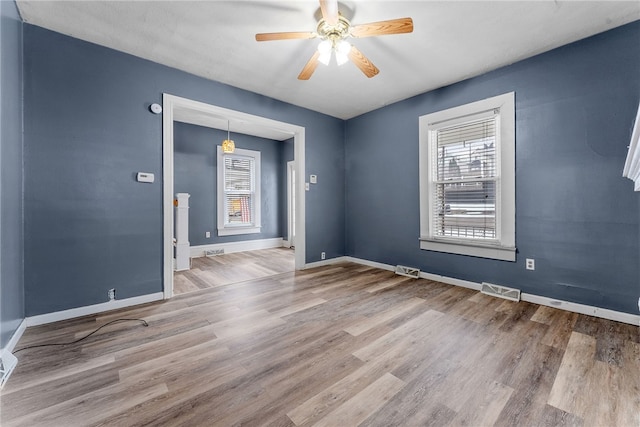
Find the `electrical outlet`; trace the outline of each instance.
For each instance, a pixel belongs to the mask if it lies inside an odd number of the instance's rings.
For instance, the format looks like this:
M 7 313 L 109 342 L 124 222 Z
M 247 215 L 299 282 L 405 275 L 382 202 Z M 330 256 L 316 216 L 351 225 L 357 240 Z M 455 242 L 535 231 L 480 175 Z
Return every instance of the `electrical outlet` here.
M 326 253 L 325 252 L 321 252 L 321 260 L 325 260 L 326 256 Z
M 525 265 L 527 270 L 535 270 L 535 261 L 536 260 L 527 258 L 526 261 Z
M 110 301 L 114 301 L 116 297 L 115 298 L 116 292 L 115 288 L 113 288 L 108 290 L 108 297 Z
M 205 233 L 205 237 L 208 238 L 212 237 L 211 236 L 211 235 L 210 231 L 206 231 Z

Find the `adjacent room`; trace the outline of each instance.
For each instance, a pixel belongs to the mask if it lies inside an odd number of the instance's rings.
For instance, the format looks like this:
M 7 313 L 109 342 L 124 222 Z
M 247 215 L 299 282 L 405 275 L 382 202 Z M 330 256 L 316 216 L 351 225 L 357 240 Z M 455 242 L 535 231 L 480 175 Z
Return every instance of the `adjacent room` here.
M 193 426 L 640 426 L 640 4 L 636 1 L 194 1 L 58 1 L 0 0 L 0 424 L 4 426 L 184 425 Z

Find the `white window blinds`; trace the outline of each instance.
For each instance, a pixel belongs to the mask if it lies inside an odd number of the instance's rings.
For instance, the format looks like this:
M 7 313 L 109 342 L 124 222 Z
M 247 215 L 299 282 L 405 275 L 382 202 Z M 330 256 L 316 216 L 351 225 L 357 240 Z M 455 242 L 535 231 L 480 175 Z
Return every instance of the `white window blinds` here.
M 498 177 L 496 161 L 496 129 L 497 115 L 434 130 L 435 142 L 431 159 L 437 163 L 433 169 L 435 176 L 433 180 L 434 189 L 433 212 L 431 217 L 434 237 L 492 240 L 496 240 L 496 185 Z
M 253 158 L 231 155 L 224 155 L 224 183 L 225 225 L 252 225 L 254 222 L 254 196 L 255 192 L 254 179 L 255 167 Z

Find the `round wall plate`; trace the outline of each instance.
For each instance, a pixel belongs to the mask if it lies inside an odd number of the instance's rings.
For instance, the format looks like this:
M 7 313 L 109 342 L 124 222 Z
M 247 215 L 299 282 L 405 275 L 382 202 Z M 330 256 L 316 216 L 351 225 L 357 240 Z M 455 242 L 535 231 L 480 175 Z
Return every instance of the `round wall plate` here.
M 155 114 L 160 114 L 162 111 L 162 106 L 156 103 L 154 103 L 150 105 L 150 111 Z

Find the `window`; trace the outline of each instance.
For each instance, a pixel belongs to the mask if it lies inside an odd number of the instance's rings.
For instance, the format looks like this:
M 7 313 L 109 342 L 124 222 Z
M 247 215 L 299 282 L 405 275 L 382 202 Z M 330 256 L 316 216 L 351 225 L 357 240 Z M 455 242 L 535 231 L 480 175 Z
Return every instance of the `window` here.
M 511 261 L 515 261 L 515 125 L 514 92 L 419 117 L 420 119 L 420 245 L 422 249 Z
M 222 153 L 222 148 L 217 146 L 217 219 L 219 236 L 260 233 L 260 152 L 249 150 L 237 149 L 231 154 Z

